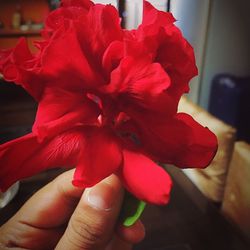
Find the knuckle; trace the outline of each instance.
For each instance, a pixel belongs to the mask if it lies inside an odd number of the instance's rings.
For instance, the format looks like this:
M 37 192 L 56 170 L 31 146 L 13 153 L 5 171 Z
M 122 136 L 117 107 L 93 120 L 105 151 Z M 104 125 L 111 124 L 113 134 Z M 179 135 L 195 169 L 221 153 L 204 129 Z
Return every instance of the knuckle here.
M 78 216 L 77 216 L 72 220 L 70 220 L 69 225 L 70 231 L 72 232 L 71 239 L 72 243 L 78 247 L 84 247 L 87 249 L 92 249 L 91 247 L 100 245 L 102 241 L 104 230 L 102 227 L 95 223 L 86 223 L 83 219 Z

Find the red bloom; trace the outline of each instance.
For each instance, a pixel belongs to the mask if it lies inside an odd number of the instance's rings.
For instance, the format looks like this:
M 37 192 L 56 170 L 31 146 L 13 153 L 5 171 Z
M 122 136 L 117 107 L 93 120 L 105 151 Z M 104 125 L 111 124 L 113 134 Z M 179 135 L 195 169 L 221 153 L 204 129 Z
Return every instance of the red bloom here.
M 43 41 L 35 43 L 40 51 L 33 56 L 29 51 L 25 40 L 21 39 L 16 48 L 0 53 L 0 69 L 6 80 L 13 81 L 27 90 L 39 103 L 32 133 L 7 143 L 0 145 L 0 186 L 3 191 L 16 181 L 46 169 L 56 167 L 76 167 L 73 184 L 77 186 L 92 186 L 112 173 L 116 173 L 129 191 L 142 200 L 162 205 L 168 201 L 171 187 L 171 180 L 167 173 L 152 160 L 175 164 L 181 167 L 205 167 L 211 160 L 216 152 L 217 144 L 216 137 L 207 129 L 198 124 L 189 115 L 176 113 L 180 96 L 188 90 L 188 82 L 197 72 L 192 48 L 174 25 L 174 19 L 171 14 L 159 11 L 147 2 L 144 3 L 144 11 L 143 22 L 137 30 L 129 31 L 121 29 L 119 16 L 115 8 L 110 5 L 93 4 L 90 0 L 63 0 L 60 8 L 52 12 L 47 19 L 43 33 Z

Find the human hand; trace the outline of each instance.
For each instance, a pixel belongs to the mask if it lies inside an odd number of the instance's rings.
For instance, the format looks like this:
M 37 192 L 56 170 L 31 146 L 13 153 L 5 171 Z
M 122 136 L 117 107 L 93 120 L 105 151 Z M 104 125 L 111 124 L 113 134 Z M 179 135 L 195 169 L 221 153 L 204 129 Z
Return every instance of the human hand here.
M 71 184 L 73 169 L 64 173 L 40 190 L 26 202 L 22 208 L 5 224 L 0 229 L 0 249 L 27 249 L 44 250 L 48 249 L 67 250 L 76 250 L 80 249 L 91 250 L 105 250 L 127 250 L 132 249 L 132 245 L 142 240 L 144 236 L 144 228 L 140 221 L 130 227 L 125 227 L 117 224 L 123 198 L 123 188 L 118 178 L 114 175 L 107 178 L 93 187 L 85 190 L 75 187 Z

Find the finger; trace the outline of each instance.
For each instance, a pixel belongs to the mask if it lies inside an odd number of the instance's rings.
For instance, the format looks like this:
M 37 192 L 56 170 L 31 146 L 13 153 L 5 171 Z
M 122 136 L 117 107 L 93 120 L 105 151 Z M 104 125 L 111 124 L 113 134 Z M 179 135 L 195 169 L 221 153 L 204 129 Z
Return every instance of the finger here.
M 114 228 L 118 217 L 122 202 L 123 196 L 123 191 L 122 186 L 118 178 L 114 175 L 112 175 L 91 188 L 86 189 L 79 203 L 70 220 L 67 228 L 63 236 L 55 249 L 67 249 L 76 250 L 81 249 L 90 250 L 105 249 L 105 247 L 113 236 Z
M 105 249 L 106 250 L 132 250 L 133 246 L 132 244 L 127 242 L 123 240 L 117 236 L 115 235 L 111 242 L 109 244 Z
M 116 229 L 117 235 L 115 235 L 112 241 L 109 245 L 105 250 L 117 250 L 115 249 L 124 250 L 132 250 L 134 244 L 138 243 L 144 239 L 145 235 L 145 230 L 144 226 L 140 220 L 139 219 L 136 223 L 129 227 L 124 226 L 120 224 L 118 225 Z
M 132 244 L 134 244 L 138 243 L 144 239 L 145 235 L 145 230 L 144 226 L 140 220 L 139 219 L 136 223 L 131 226 L 127 227 L 122 225 L 118 225 L 117 228 L 117 234 L 123 241 L 128 242 Z
M 44 228 L 50 228 L 59 227 L 64 224 L 67 223 L 77 204 L 83 192 L 82 188 L 75 187 L 72 185 L 72 181 L 74 170 L 70 170 L 57 177 L 56 179 L 48 184 L 29 199 L 19 211 L 13 218 L 13 220 L 20 221 L 35 227 Z
M 27 224 L 19 222 L 18 223 L 14 222 L 8 222 L 0 228 L 0 249 L 2 249 L 1 246 L 6 246 L 6 249 L 26 249 L 47 250 L 54 249 L 54 248 L 64 232 L 65 228 L 47 229 L 36 228 Z
M 13 217 L 1 228 L 0 237 L 0 241 L 6 245 L 14 247 L 17 246 L 29 249 L 53 249 L 65 231 L 65 224 L 69 219 L 75 208 L 84 190 L 82 189 L 74 187 L 71 183 L 74 169 L 62 174 L 30 198 L 14 217 Z

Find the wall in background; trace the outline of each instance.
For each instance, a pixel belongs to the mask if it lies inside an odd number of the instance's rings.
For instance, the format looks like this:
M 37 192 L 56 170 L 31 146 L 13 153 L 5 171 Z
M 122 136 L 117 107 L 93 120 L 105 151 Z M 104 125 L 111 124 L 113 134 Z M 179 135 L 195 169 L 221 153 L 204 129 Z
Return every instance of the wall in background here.
M 228 73 L 240 76 L 250 75 L 250 17 L 249 13 L 250 7 L 250 0 L 237 0 L 239 1 L 231 0 L 214 0 L 212 1 L 207 38 L 207 43 L 204 58 L 204 66 L 201 79 L 200 105 L 207 109 L 208 105 L 212 78 L 219 73 Z
M 198 103 L 199 99 L 200 87 L 200 82 L 202 74 L 204 59 L 203 61 L 205 51 L 207 34 L 209 15 L 210 8 L 210 4 L 211 0 L 171 0 L 170 6 L 170 10 L 173 14 L 176 19 L 176 24 L 182 31 L 184 36 L 189 42 L 193 46 L 195 54 L 197 66 L 199 71 L 199 75 L 193 79 L 190 83 L 190 90 L 189 97 L 193 102 Z
M 191 100 L 199 104 L 206 109 L 208 108 L 209 98 L 210 94 L 211 82 L 214 76 L 219 73 L 228 73 L 240 76 L 250 75 L 250 17 L 249 13 L 250 7 L 250 0 L 240 0 L 236 1 L 232 0 L 171 0 L 171 11 L 177 19 L 176 23 L 182 31 L 184 35 L 194 48 L 196 57 L 197 65 L 199 69 L 199 73 L 198 77 L 194 78 L 190 84 L 191 88 L 189 96 Z

